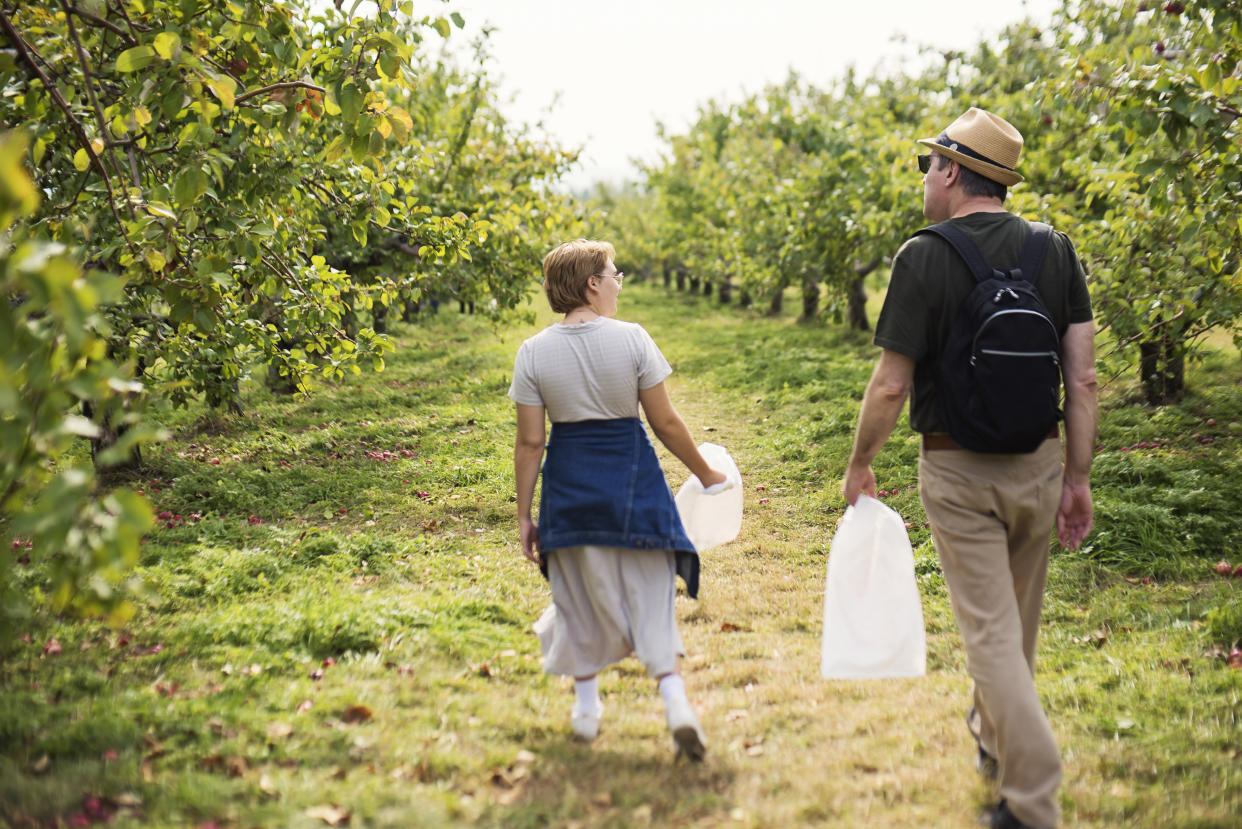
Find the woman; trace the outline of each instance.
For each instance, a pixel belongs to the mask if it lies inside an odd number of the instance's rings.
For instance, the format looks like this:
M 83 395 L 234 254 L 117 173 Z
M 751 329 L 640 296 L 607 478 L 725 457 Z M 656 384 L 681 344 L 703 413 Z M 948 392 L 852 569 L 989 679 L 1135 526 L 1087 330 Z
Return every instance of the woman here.
M 570 722 L 574 735 L 588 741 L 597 737 L 602 711 L 596 673 L 633 652 L 657 681 L 677 754 L 699 762 L 707 745 L 677 667 L 684 652 L 674 615 L 675 574 L 683 576 L 690 596 L 697 596 L 698 558 L 683 529 L 671 493 L 639 417 L 640 406 L 657 438 L 708 487 L 725 483 L 725 475 L 706 464 L 663 386 L 672 369 L 642 326 L 614 320 L 623 277 L 614 264 L 615 251 L 610 243 L 581 239 L 557 246 L 543 261 L 544 286 L 551 308 L 565 318 L 521 344 L 509 394 L 517 405 L 515 461 L 519 529 L 523 554 L 542 568 L 550 583 L 554 604 L 535 627 L 541 639 L 547 673 L 574 676 L 576 696 Z M 545 416 L 551 421 L 538 526 L 530 518 L 534 489 L 545 447 Z

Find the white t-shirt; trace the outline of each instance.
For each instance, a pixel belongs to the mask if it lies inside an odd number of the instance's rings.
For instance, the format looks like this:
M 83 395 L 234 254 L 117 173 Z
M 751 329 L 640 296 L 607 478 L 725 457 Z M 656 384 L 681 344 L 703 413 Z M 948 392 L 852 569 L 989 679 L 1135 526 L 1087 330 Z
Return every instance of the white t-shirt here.
M 549 421 L 555 422 L 639 417 L 638 390 L 656 386 L 672 373 L 672 369 L 648 333 L 638 324 L 602 317 L 585 323 L 572 325 L 553 324 L 524 342 L 517 352 L 513 380 L 507 395 L 520 405 L 545 406 Z

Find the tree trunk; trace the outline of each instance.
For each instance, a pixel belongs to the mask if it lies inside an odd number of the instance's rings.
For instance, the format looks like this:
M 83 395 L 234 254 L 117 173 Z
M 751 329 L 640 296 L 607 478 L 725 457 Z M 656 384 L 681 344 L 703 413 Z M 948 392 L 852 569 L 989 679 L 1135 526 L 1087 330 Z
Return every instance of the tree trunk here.
M 97 414 L 91 401 L 83 401 L 82 406 L 83 416 L 97 425 L 101 431 L 99 436 L 90 439 L 92 461 L 97 473 L 105 470 L 98 465 L 100 455 L 117 444 L 130 428 L 128 423 L 115 423 L 117 419 L 111 409 Z M 140 446 L 134 446 L 126 460 L 107 466 L 108 472 L 132 472 L 137 470 L 143 465 Z M 129 408 L 123 404 L 122 412 Z
M 666 289 L 672 286 L 673 269 L 666 266 L 663 270 L 663 284 Z
M 783 311 L 784 286 L 778 286 L 771 297 L 768 310 L 769 316 L 779 316 Z
M 713 288 L 713 281 L 709 279 L 705 279 L 703 283 L 703 296 L 708 297 L 712 296 Z
M 408 298 L 403 304 L 402 313 L 402 321 L 406 323 L 414 323 L 418 310 L 418 302 Z
M 858 276 L 855 281 L 848 295 L 848 306 L 847 315 L 849 327 L 856 330 L 865 331 L 870 330 L 866 309 L 867 296 L 864 285 L 865 276 Z
M 753 302 L 752 296 L 748 290 L 742 289 L 739 293 L 739 306 L 742 308 L 749 308 L 752 306 Z
M 1179 343 L 1163 339 L 1140 343 L 1140 371 L 1145 397 L 1148 404 L 1154 406 L 1166 405 L 1180 400 L 1184 393 L 1184 353 Z
M 729 304 L 732 300 L 733 287 L 730 278 L 726 278 L 720 283 L 718 295 L 721 304 Z
M 803 291 L 803 310 L 801 320 L 808 321 L 815 319 L 818 315 L 820 302 L 819 283 L 814 277 L 809 276 L 804 278 L 802 287 Z
M 378 334 L 384 334 L 388 333 L 388 322 L 389 306 L 376 302 L 372 307 L 372 311 L 373 323 L 372 327 L 374 332 Z
M 854 271 L 856 278 L 848 296 L 848 323 L 851 329 L 866 331 L 870 330 L 866 309 L 867 297 L 865 287 L 865 279 L 879 264 L 881 260 L 877 258 L 868 263 L 854 266 Z
M 700 278 L 696 275 L 689 278 L 689 288 L 691 293 L 698 293 L 700 288 Z
M 686 288 L 686 273 L 684 268 L 677 268 L 675 272 L 676 284 L 677 291 L 684 291 Z

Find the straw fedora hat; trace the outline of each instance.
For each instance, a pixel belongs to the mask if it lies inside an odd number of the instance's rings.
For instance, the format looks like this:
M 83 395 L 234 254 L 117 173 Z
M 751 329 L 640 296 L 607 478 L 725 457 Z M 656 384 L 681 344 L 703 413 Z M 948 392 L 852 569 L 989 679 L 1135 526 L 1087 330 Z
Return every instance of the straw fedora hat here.
M 1005 186 L 1013 185 L 1024 180 L 1016 169 L 1023 145 L 1023 138 L 1016 128 L 996 114 L 972 107 L 935 138 L 918 139 L 918 143 L 957 162 L 963 166 Z

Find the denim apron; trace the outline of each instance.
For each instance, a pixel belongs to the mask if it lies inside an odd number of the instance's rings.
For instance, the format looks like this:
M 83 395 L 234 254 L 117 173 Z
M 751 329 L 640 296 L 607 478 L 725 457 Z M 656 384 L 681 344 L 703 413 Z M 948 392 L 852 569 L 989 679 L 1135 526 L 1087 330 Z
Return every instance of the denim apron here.
M 643 424 L 637 417 L 610 420 L 593 420 L 552 424 L 542 471 L 541 501 L 538 525 L 540 548 L 545 554 L 561 548 L 590 545 L 674 551 L 677 574 L 684 580 L 689 596 L 698 598 L 699 558 L 684 530 L 675 502 Z

